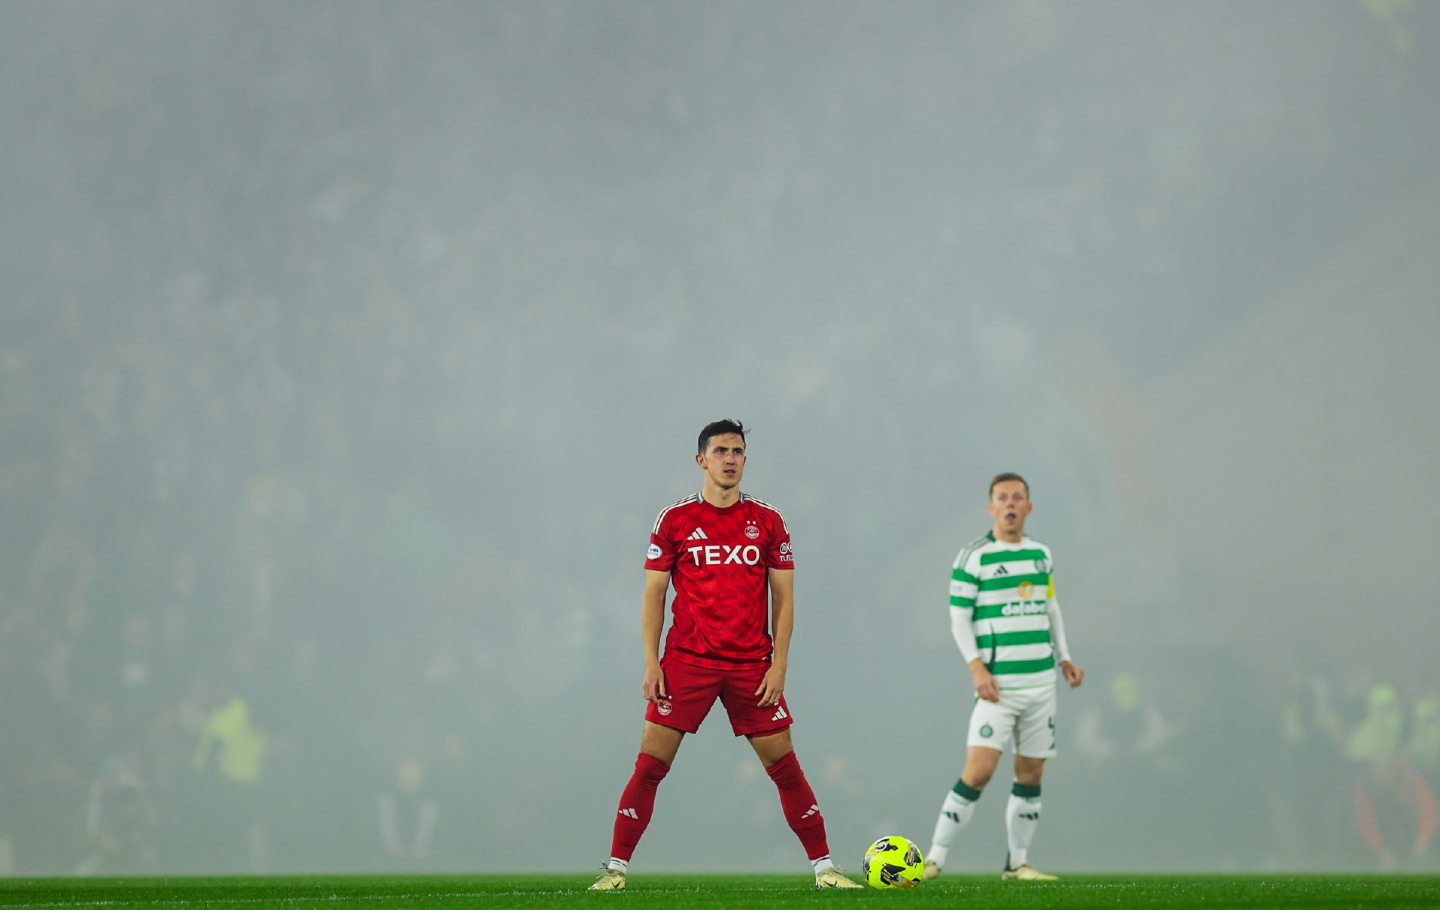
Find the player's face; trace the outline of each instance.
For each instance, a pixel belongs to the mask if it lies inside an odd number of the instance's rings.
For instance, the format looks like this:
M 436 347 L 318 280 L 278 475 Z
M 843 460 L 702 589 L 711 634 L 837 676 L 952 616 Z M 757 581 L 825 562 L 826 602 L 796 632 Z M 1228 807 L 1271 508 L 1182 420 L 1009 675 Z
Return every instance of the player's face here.
M 1018 539 L 1023 532 L 1025 521 L 1033 508 L 1024 483 L 1020 481 L 1003 481 L 996 484 L 991 493 L 989 511 L 994 518 L 997 535 L 1003 539 Z
M 710 482 L 723 489 L 730 489 L 738 486 L 743 475 L 746 459 L 744 439 L 738 434 L 720 434 L 709 439 L 705 453 L 696 455 L 697 463 L 705 473 Z

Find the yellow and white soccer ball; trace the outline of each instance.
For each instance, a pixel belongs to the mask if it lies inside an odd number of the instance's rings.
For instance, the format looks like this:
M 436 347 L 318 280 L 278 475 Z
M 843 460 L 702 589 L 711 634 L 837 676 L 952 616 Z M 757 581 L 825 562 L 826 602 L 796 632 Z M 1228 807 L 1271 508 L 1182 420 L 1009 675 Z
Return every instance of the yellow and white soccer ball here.
M 862 867 L 865 880 L 872 887 L 883 889 L 913 887 L 924 877 L 923 857 L 917 845 L 904 837 L 895 835 L 878 838 L 865 852 Z

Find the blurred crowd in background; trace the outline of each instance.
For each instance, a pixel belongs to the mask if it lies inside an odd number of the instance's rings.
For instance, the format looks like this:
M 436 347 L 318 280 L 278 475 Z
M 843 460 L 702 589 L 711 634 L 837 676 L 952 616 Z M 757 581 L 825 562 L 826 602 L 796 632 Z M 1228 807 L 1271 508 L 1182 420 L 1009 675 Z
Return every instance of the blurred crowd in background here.
M 1423 487 L 1378 516 L 1371 474 L 1398 488 L 1434 464 L 1435 436 L 1409 403 L 1433 373 L 1432 216 L 1402 219 L 1336 280 L 1313 278 L 1394 208 L 1434 192 L 1436 5 L 1387 2 L 1302 4 L 1000 3 L 682 4 L 554 3 L 305 3 L 5 3 L 0 64 L 0 188 L 8 226 L 0 264 L 0 874 L 572 869 L 603 859 L 617 790 L 640 738 L 639 560 L 656 509 L 690 491 L 692 434 L 722 415 L 752 423 L 750 491 L 780 504 L 797 533 L 799 599 L 790 684 L 798 740 L 839 851 L 898 829 L 922 841 L 961 760 L 965 690 L 944 613 L 950 557 L 984 527 L 983 482 L 998 469 L 1034 474 L 1037 534 L 1059 552 L 1070 639 L 1091 681 L 1062 700 L 1060 755 L 1046 776 L 1045 867 L 1085 869 L 1436 868 L 1437 690 L 1410 656 L 1432 608 L 1408 591 L 1435 534 Z M 753 755 L 726 747 L 688 751 L 665 787 L 694 799 L 663 800 L 639 861 L 676 869 L 794 868 L 801 861 Z M 1327 521 L 1272 553 L 1233 536 L 1237 505 L 1320 463 L 1309 498 L 1268 504 L 1270 529 L 1291 519 L 1286 507 L 1325 501 Z M 1338 289 L 1310 319 L 1244 320 L 1306 281 Z M 1378 593 L 1395 604 L 1356 667 L 1342 664 L 1360 635 L 1355 604 Z M 1348 534 L 1378 542 L 1344 590 L 1326 573 Z M 998 869 L 999 835 L 974 825 L 956 855 Z M 664 836 L 689 804 L 704 809 L 708 835 Z M 1199 465 L 1246 463 L 1206 480 Z M 1204 402 L 1154 390 L 1167 379 Z M 1250 403 L 1254 424 L 1223 420 Z M 1394 668 L 1372 658 L 1406 645 Z

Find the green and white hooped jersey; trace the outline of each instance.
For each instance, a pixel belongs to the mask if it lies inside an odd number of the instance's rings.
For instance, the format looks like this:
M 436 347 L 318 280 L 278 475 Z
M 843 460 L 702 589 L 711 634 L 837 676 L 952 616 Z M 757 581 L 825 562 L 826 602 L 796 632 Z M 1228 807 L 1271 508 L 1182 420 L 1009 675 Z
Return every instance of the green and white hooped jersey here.
M 1055 684 L 1056 653 L 1048 609 L 1054 594 L 1052 553 L 1047 546 L 1025 536 L 1017 543 L 998 541 L 991 532 L 961 550 L 954 563 L 950 588 L 951 610 L 968 611 L 981 658 L 1003 688 L 1023 688 Z

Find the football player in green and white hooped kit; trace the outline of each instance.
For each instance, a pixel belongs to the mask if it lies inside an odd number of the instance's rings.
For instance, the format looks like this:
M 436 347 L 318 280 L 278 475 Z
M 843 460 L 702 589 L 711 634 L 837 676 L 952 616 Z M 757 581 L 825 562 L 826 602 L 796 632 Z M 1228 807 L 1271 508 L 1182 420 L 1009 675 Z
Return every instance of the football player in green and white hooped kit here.
M 1008 852 L 1002 879 L 1054 880 L 1029 864 L 1028 850 L 1039 823 L 1041 783 L 1045 760 L 1055 755 L 1056 667 L 1073 689 L 1082 684 L 1085 671 L 1071 660 L 1054 586 L 1051 549 L 1024 534 L 1024 525 L 1032 509 L 1027 482 L 1017 473 L 998 474 L 990 484 L 989 510 L 994 519 L 994 529 L 961 550 L 954 564 L 950 589 L 952 632 L 963 658 L 968 663 L 977 697 L 969 725 L 966 761 L 961 775 L 941 807 L 925 865 L 925 879 L 938 877 L 956 834 L 971 820 L 976 802 L 996 770 L 1003 748 L 1009 743 L 1015 752 L 1014 781 L 1006 812 Z

